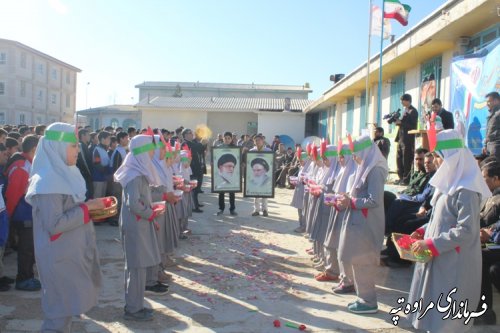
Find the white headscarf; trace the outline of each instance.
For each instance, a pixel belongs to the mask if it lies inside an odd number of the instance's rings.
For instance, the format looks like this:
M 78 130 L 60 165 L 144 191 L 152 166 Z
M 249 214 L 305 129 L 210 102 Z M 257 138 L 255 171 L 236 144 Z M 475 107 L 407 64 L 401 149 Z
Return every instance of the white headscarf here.
M 356 193 L 356 189 L 360 188 L 365 181 L 367 177 L 371 170 L 375 167 L 380 167 L 384 169 L 388 174 L 388 168 L 387 161 L 380 151 L 380 149 L 373 142 L 370 137 L 365 135 L 358 138 L 354 141 L 354 150 L 353 154 L 362 160 L 361 164 L 357 165 L 356 170 L 356 174 L 352 186 L 350 190 L 351 195 L 354 195 Z
M 347 144 L 342 146 L 341 154 L 344 158 L 344 166 L 341 167 L 339 171 L 335 177 L 335 182 L 332 190 L 336 193 L 343 193 L 347 192 L 350 186 L 349 180 L 351 179 L 351 184 L 356 170 L 356 164 L 353 159 L 352 154 Z
M 172 174 L 166 170 L 168 169 L 166 164 L 165 159 L 160 159 L 160 147 L 164 146 L 160 139 L 159 135 L 154 135 L 156 144 L 155 152 L 153 157 L 152 162 L 155 167 L 161 182 L 159 185 L 162 185 L 168 187 L 173 186 Z
M 37 194 L 62 194 L 71 195 L 76 203 L 80 203 L 85 201 L 86 186 L 84 179 L 76 165 L 72 166 L 67 166 L 67 155 L 66 151 L 69 144 L 73 143 L 78 144 L 78 139 L 75 133 L 75 126 L 60 122 L 49 125 L 46 129 L 45 134 L 39 141 L 33 161 L 28 189 L 25 198 L 28 203 L 31 203 L 31 198 Z
M 440 193 L 447 195 L 452 195 L 458 190 L 464 188 L 481 194 L 481 201 L 491 196 L 491 192 L 484 180 L 477 162 L 469 149 L 464 146 L 462 137 L 458 131 L 449 129 L 442 131 L 437 134 L 437 144 L 435 150 L 443 159 L 443 162 L 429 182 L 435 189 L 435 193 L 431 203 L 432 205 L 437 198 L 437 194 Z
M 329 160 L 330 164 L 329 170 L 325 176 L 323 183 L 327 185 L 329 185 L 333 183 L 335 179 L 335 177 L 339 170 L 339 167 L 337 151 L 337 147 L 333 145 L 328 145 L 326 151 L 325 155 L 328 160 Z
M 188 160 L 189 156 L 189 151 L 187 150 L 181 150 L 180 155 L 179 153 L 180 158 L 180 162 L 178 166 L 179 174 L 182 175 L 185 180 L 188 180 L 192 174 L 192 170 L 190 166 L 188 164 L 188 167 L 186 169 L 183 164 L 188 162 L 183 162 L 184 159 L 184 161 Z
M 149 135 L 135 135 L 130 142 L 130 152 L 126 157 L 122 164 L 114 174 L 114 180 L 119 183 L 124 187 L 133 179 L 139 176 L 146 176 L 150 185 L 157 186 L 161 185 L 161 180 L 151 158 L 148 156 L 148 151 L 154 150 L 156 146 L 152 141 L 152 137 Z

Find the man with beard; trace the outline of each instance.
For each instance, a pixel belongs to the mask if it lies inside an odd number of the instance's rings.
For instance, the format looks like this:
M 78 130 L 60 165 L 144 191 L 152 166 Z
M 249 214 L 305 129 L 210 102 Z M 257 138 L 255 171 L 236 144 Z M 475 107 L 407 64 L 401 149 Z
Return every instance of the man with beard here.
M 254 174 L 253 175 L 254 177 L 251 182 L 255 180 L 256 183 L 252 185 L 257 186 L 257 182 L 259 182 L 263 185 L 263 181 L 261 173 L 268 178 L 265 180 L 269 182 L 269 178 L 266 173 L 269 171 L 269 166 L 266 161 L 260 158 L 256 158 L 251 162 L 251 166 Z M 268 216 L 267 205 L 267 198 L 254 198 L 254 211 L 251 216 L 258 216 L 261 210 L 263 216 Z M 264 137 L 259 134 L 255 136 L 254 141 L 255 147 L 249 151 L 273 151 L 265 145 Z M 258 159 L 262 161 L 267 165 L 267 170 L 264 172 L 259 169 L 265 169 L 262 163 L 257 164 Z M 254 170 L 254 165 L 257 170 L 257 176 L 256 174 L 256 170 Z
M 214 178 L 215 184 L 218 186 L 214 187 L 217 189 L 232 188 L 235 182 L 239 182 L 239 179 L 233 179 L 234 170 L 237 165 L 237 161 L 235 156 L 228 153 L 224 154 L 218 159 L 217 164 L 218 171 L 215 173 Z M 228 148 L 237 147 L 232 143 L 233 139 L 233 136 L 231 132 L 224 132 L 224 143 L 220 147 Z M 234 191 L 229 193 L 230 211 L 230 215 L 236 216 L 237 214 L 235 210 L 235 195 Z M 219 210 L 217 213 L 218 216 L 223 214 L 225 208 L 224 197 L 226 192 L 219 192 Z

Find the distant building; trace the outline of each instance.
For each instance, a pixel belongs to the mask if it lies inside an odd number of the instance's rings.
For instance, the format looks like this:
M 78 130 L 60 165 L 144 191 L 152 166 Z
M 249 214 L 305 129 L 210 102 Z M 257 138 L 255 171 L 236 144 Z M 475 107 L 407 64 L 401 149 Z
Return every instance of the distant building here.
M 239 135 L 262 133 L 269 139 L 278 134 L 287 134 L 296 142 L 301 142 L 305 133 L 305 117 L 303 111 L 310 102 L 307 98 L 312 91 L 307 84 L 302 86 L 244 84 L 207 83 L 194 82 L 146 82 L 136 85 L 139 90 L 140 101 L 136 106 L 141 112 L 143 126 L 149 125 L 153 127 L 166 128 L 172 130 L 180 126 L 195 128 L 199 124 L 206 124 L 216 134 L 231 130 Z
M 57 121 L 73 123 L 75 109 L 77 73 L 82 70 L 16 41 L 0 39 L 0 124 L 47 124 Z
M 108 126 L 112 126 L 113 128 L 122 127 L 126 129 L 129 127 L 141 128 L 141 111 L 140 111 L 132 105 L 109 105 L 111 106 L 106 106 L 88 109 L 77 111 L 79 125 L 84 126 L 89 125 L 94 130 Z M 156 127 L 152 123 L 152 127 Z

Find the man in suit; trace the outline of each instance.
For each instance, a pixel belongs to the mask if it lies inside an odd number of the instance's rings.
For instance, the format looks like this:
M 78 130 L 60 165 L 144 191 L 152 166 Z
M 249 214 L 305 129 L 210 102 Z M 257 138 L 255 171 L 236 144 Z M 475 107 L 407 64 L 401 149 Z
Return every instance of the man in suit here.
M 408 131 L 417 129 L 418 117 L 418 111 L 411 105 L 412 101 L 412 98 L 410 94 L 404 94 L 401 98 L 401 102 L 404 108 L 404 112 L 402 118 L 397 120 L 395 124 L 400 127 L 394 141 L 398 142 L 397 153 L 397 165 L 399 180 L 395 183 L 403 185 L 409 185 L 410 175 L 413 162 L 413 158 L 415 147 L 415 134 L 408 134 Z
M 431 107 L 432 112 L 437 114 L 441 119 L 443 126 L 443 130 L 450 129 L 454 129 L 454 118 L 451 112 L 448 111 L 443 108 L 441 100 L 439 98 L 435 98 L 432 102 Z
M 197 186 L 193 192 L 193 203 L 194 205 L 193 212 L 199 213 L 204 212 L 199 208 L 203 206 L 203 205 L 199 203 L 198 195 L 201 193 L 201 188 L 203 181 L 202 154 L 204 154 L 204 148 L 202 144 L 194 140 L 194 134 L 192 130 L 188 128 L 184 128 L 181 133 L 185 143 L 191 151 L 192 155 L 192 160 L 190 165 L 192 172 L 191 179 L 198 181 Z

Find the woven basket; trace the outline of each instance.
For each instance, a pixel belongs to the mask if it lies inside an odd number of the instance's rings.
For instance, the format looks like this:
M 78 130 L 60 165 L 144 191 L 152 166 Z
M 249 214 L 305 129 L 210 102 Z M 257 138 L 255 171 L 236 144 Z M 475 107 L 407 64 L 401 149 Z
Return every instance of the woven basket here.
M 400 247 L 397 241 L 402 237 L 408 235 L 396 233 L 392 233 L 392 240 L 399 254 L 401 259 L 403 259 L 415 262 L 425 263 L 432 259 L 432 255 L 423 254 L 421 256 L 410 249 L 405 249 Z
M 95 210 L 90 210 L 89 213 L 91 219 L 94 220 L 103 220 L 116 215 L 118 212 L 117 203 L 118 205 L 117 198 L 112 196 L 110 197 L 113 201 L 113 202 L 111 206 L 103 209 Z

